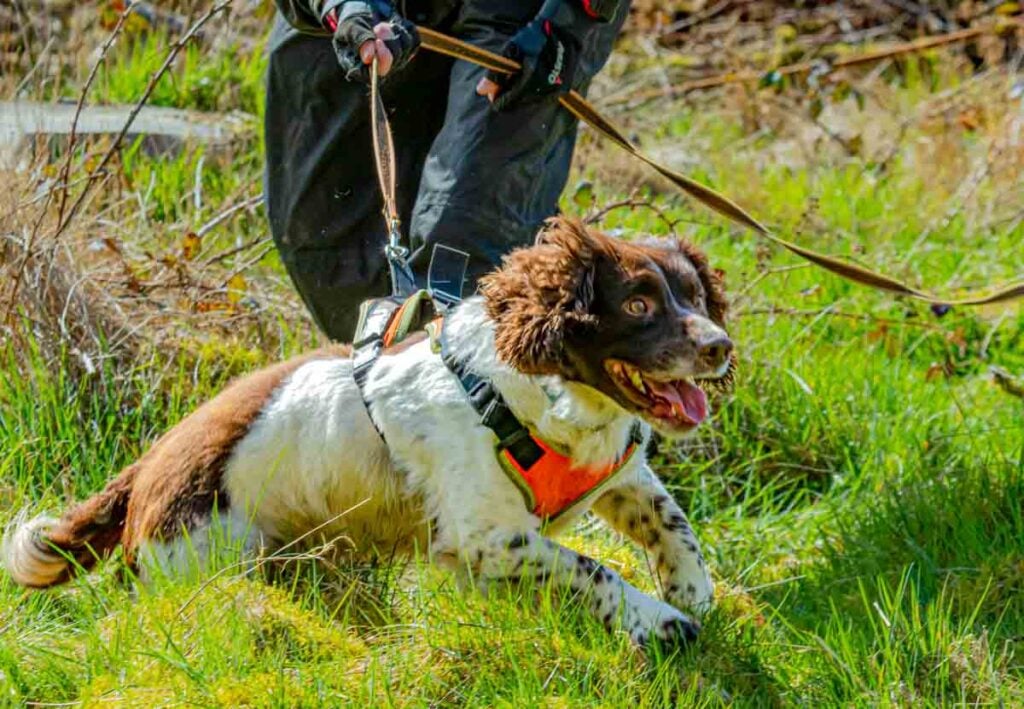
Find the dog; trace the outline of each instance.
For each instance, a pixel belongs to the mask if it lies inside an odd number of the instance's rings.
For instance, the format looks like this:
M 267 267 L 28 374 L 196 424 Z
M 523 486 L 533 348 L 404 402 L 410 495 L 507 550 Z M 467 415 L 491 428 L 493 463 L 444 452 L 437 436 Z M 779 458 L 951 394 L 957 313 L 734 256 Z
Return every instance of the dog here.
M 482 279 L 479 293 L 459 303 L 443 318 L 441 351 L 424 335 L 381 353 L 360 387 L 354 380 L 351 347 L 333 345 L 242 377 L 176 425 L 97 494 L 55 518 L 42 516 L 17 524 L 4 538 L 3 561 L 16 583 L 37 589 L 60 584 L 122 545 L 125 562 L 145 579 L 148 568 L 181 575 L 220 539 L 232 539 L 253 556 L 309 537 L 351 540 L 355 552 L 428 550 L 431 560 L 455 569 L 485 588 L 523 578 L 537 578 L 582 598 L 585 605 L 609 630 L 624 629 L 636 644 L 692 642 L 699 630 L 699 615 L 712 603 L 713 583 L 692 526 L 645 460 L 645 445 L 654 431 L 671 438 L 691 433 L 709 415 L 704 387 L 730 375 L 734 355 L 724 326 L 727 306 L 720 279 L 697 248 L 683 241 L 621 241 L 591 230 L 578 222 L 556 217 L 544 226 L 535 245 L 507 254 L 501 267 Z M 645 548 L 657 565 L 663 601 L 643 593 L 606 566 L 550 539 L 588 509 Z M 484 424 L 472 398 L 486 388 L 528 436 L 511 436 L 564 466 L 545 468 L 529 491 L 496 451 L 496 432 Z M 569 487 L 595 471 L 605 476 L 550 515 L 536 489 Z

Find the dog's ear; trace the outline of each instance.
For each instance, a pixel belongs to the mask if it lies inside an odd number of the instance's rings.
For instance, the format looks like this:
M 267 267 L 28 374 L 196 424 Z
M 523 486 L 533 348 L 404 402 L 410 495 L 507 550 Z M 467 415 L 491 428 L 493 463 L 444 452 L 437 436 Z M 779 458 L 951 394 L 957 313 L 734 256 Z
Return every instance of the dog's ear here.
M 724 287 L 724 272 L 710 268 L 706 255 L 698 247 L 681 239 L 678 243 L 679 250 L 690 260 L 697 272 L 705 292 L 705 301 L 709 318 L 721 327 L 725 328 L 729 306 Z
M 721 327 L 725 329 L 729 305 L 728 299 L 725 294 L 724 272 L 711 268 L 703 251 L 687 241 L 680 240 L 677 245 L 695 267 L 705 292 L 705 300 L 709 318 Z M 720 391 L 729 391 L 732 387 L 738 363 L 737 353 L 734 349 L 730 354 L 729 365 L 726 375 L 716 380 L 709 380 L 712 387 Z
M 600 237 L 590 234 L 580 222 L 560 218 L 548 220 L 534 247 L 519 249 L 506 256 L 500 269 L 480 280 L 488 314 L 495 322 L 495 343 L 498 355 L 506 363 L 525 374 L 557 374 L 563 372 L 566 360 L 565 343 L 570 330 L 593 325 L 594 317 L 589 313 L 594 294 L 594 271 L 596 258 L 601 248 Z

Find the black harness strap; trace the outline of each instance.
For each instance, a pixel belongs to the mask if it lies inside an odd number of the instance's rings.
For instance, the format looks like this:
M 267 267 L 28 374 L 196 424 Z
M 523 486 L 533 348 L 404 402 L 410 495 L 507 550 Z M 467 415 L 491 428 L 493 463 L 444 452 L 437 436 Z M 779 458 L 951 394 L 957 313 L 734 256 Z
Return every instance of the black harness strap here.
M 508 406 L 504 399 L 489 380 L 474 373 L 461 361 L 454 356 L 442 322 L 439 334 L 442 361 L 459 380 L 473 407 L 481 417 L 481 423 L 491 429 L 498 438 L 498 450 L 508 450 L 515 459 L 525 468 L 530 468 L 545 453 L 533 439 L 528 429 L 521 423 Z
M 481 423 L 492 430 L 498 438 L 497 451 L 507 450 L 523 469 L 530 469 L 545 453 L 533 438 L 528 428 L 521 423 L 489 380 L 474 373 L 465 364 L 454 356 L 442 322 L 438 336 L 441 357 L 445 365 L 459 380 L 473 407 L 481 417 Z M 627 447 L 638 444 L 643 440 L 642 428 L 638 420 L 632 427 Z
M 353 376 L 362 394 L 365 381 L 374 362 L 384 349 L 384 335 L 392 319 L 402 304 L 402 300 L 393 296 L 385 298 L 364 302 L 365 311 L 361 314 L 358 331 L 362 337 L 359 341 L 353 343 Z

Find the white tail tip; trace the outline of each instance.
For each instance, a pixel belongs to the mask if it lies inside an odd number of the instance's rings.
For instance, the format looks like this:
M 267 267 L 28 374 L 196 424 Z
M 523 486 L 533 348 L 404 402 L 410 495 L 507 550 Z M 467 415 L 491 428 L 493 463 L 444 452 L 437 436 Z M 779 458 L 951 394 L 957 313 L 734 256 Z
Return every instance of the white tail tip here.
M 19 515 L 6 530 L 0 550 L 0 559 L 9 574 L 17 584 L 29 587 L 45 587 L 54 584 L 65 572 L 69 565 L 68 560 L 45 542 L 45 532 L 59 522 L 56 518 L 43 515 L 27 520 L 24 515 Z

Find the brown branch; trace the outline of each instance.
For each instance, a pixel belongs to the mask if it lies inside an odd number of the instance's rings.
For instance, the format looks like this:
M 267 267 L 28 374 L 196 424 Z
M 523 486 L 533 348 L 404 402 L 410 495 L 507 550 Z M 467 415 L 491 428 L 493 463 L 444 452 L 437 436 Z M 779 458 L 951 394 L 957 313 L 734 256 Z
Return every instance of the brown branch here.
M 902 327 L 914 327 L 936 332 L 945 332 L 944 328 L 931 323 L 912 320 L 900 320 L 879 317 L 868 314 L 843 312 L 827 308 L 819 310 L 803 310 L 770 306 L 763 308 L 754 308 L 737 311 L 732 317 L 743 317 L 753 315 L 783 315 L 793 317 L 813 317 L 830 316 L 872 323 Z
M 723 0 L 710 7 L 667 26 L 658 38 L 662 42 L 667 42 L 678 39 L 689 29 L 730 10 L 736 9 L 745 5 L 751 4 L 756 0 Z
M 767 278 L 773 275 L 785 273 L 810 267 L 811 263 L 800 263 L 773 268 L 769 268 L 762 271 L 733 296 L 731 296 L 731 300 L 734 305 L 742 299 L 759 284 Z
M 612 212 L 621 209 L 647 209 L 653 212 L 667 227 L 673 236 L 677 236 L 675 226 L 688 220 L 680 219 L 673 219 L 668 216 L 663 209 L 650 201 L 632 195 L 625 199 L 610 203 L 583 218 L 584 222 L 589 225 L 598 222 Z
M 236 276 L 242 273 L 260 261 L 275 248 L 271 245 L 257 253 L 253 258 L 234 269 L 227 277 L 222 280 L 221 288 L 226 288 L 232 279 Z
M 99 68 L 104 62 L 109 51 L 120 34 L 128 17 L 133 11 L 134 3 L 130 0 L 120 15 L 113 29 L 101 47 L 99 55 L 92 65 L 90 72 L 81 90 L 72 121 L 70 129 L 66 158 L 60 174 L 61 198 L 58 209 L 57 220 L 58 224 L 62 221 L 65 211 L 69 188 L 68 181 L 73 154 L 78 138 L 77 130 L 81 114 L 85 104 L 87 96 L 98 73 Z
M 670 87 L 645 90 L 606 102 L 608 104 L 628 103 L 662 97 L 670 94 L 683 94 L 697 90 L 712 88 L 738 83 L 750 83 L 760 81 L 766 72 L 773 71 L 782 76 L 787 76 L 808 73 L 821 65 L 821 60 L 811 60 L 766 70 L 746 70 L 725 72 L 689 80 Z M 840 69 L 873 63 L 886 59 L 921 52 L 932 48 L 970 40 L 993 31 L 985 28 L 969 28 L 937 36 L 925 37 L 888 48 L 871 51 L 858 55 L 839 59 L 831 63 L 830 72 Z M 1024 23 L 1013 23 L 1017 26 L 1024 27 Z
M 218 225 L 230 217 L 238 211 L 260 205 L 264 199 L 263 193 L 245 199 L 241 202 L 232 205 L 215 216 L 209 221 L 202 225 L 196 232 L 197 236 L 202 237 Z
M 243 244 L 227 250 L 210 257 L 202 263 L 202 267 L 206 267 L 225 260 L 240 253 L 270 241 L 270 237 L 258 236 Z
M 66 157 L 57 182 L 46 194 L 44 202 L 35 221 L 27 243 L 21 263 L 14 273 L 4 322 L 9 323 L 23 279 L 23 274 L 30 258 L 40 229 L 53 198 L 54 191 L 59 184 L 61 191 L 61 199 L 59 205 L 57 220 L 59 224 L 64 212 L 69 186 L 68 180 L 77 136 L 76 132 L 79 119 L 87 94 L 94 80 L 100 65 L 104 60 L 109 50 L 120 33 L 132 9 L 132 5 L 131 1 L 119 17 L 115 26 L 102 46 L 100 54 L 94 63 L 80 95 L 71 127 Z
M 141 97 L 133 108 L 117 136 L 96 167 L 90 174 L 90 178 L 99 174 L 117 151 L 142 108 L 148 101 L 160 80 L 170 68 L 177 56 L 207 22 L 230 5 L 233 0 L 222 0 L 214 5 L 191 26 L 188 31 L 173 44 L 160 67 L 151 76 Z M 95 183 L 95 179 L 90 179 L 81 192 L 64 220 L 59 223 L 53 236 L 57 238 L 64 232 L 77 213 Z
M 992 366 L 989 371 L 992 375 L 994 382 L 1006 393 L 1024 400 L 1024 384 L 1005 370 L 996 366 Z
M 180 52 L 209 20 L 229 6 L 233 0 L 220 0 L 195 22 L 184 35 L 175 42 L 172 46 L 159 69 L 152 74 L 142 95 L 130 113 L 120 131 L 95 168 L 89 173 L 86 183 L 68 212 L 64 215 L 63 203 L 52 238 L 55 244 L 74 218 L 99 177 L 107 177 L 106 167 L 112 157 L 116 153 L 141 109 L 148 101 L 160 79 L 164 76 Z M 15 307 L 19 290 L 23 280 L 22 276 L 36 236 L 50 202 L 48 198 L 43 206 L 30 238 L 22 264 L 15 274 L 9 297 L 5 320 L 9 322 Z M 114 31 L 118 33 L 131 9 L 130 3 L 119 19 Z M 117 35 L 113 31 L 104 46 L 111 44 Z M 94 65 L 90 80 L 94 77 L 95 72 L 103 56 Z M 84 90 L 79 103 L 79 111 L 85 99 Z M 66 190 L 66 175 L 63 181 Z

